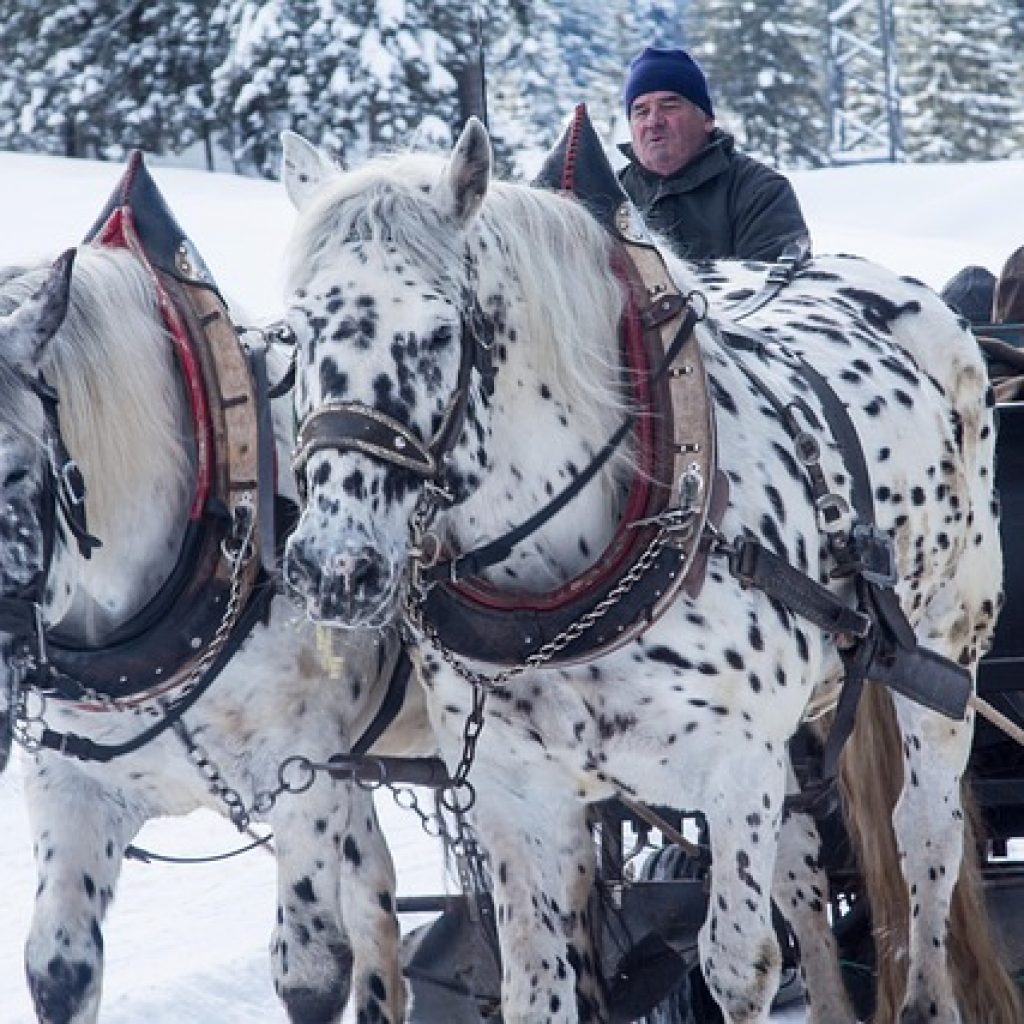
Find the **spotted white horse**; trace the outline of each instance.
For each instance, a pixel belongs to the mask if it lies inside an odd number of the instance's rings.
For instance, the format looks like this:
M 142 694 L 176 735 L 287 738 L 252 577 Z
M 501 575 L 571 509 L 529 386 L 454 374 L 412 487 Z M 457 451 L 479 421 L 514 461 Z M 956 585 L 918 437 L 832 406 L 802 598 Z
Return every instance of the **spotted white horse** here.
M 604 1019 L 586 913 L 594 858 L 583 820 L 586 804 L 619 793 L 654 804 L 702 810 L 708 818 L 714 865 L 708 917 L 700 935 L 701 966 L 729 1024 L 765 1021 L 780 968 L 769 903 L 786 787 L 786 746 L 818 685 L 839 681 L 845 670 L 835 635 L 732 573 L 720 545 L 713 547 L 700 595 L 681 593 L 648 630 L 590 663 L 522 666 L 489 669 L 485 636 L 472 665 L 435 643 L 419 597 L 439 549 L 464 554 L 510 532 L 581 474 L 622 421 L 624 405 L 617 326 L 626 308 L 616 241 L 577 204 L 562 195 L 493 180 L 486 129 L 471 120 L 449 158 L 409 153 L 340 174 L 297 136 L 285 138 L 285 183 L 301 214 L 288 251 L 289 321 L 298 336 L 296 406 L 302 444 L 296 462 L 305 509 L 286 552 L 285 575 L 314 620 L 347 628 L 405 619 L 418 649 L 432 722 L 451 767 L 463 760 L 465 724 L 486 695 L 471 772 L 477 825 L 492 861 L 503 967 L 502 1014 L 508 1024 Z M 899 600 L 920 643 L 973 675 L 1000 601 L 1001 558 L 992 483 L 992 398 L 972 339 L 926 287 L 854 258 L 817 258 L 746 324 L 758 332 L 746 350 L 722 343 L 717 300 L 693 332 L 706 364 L 717 421 L 718 459 L 731 484 L 719 536 L 750 541 L 856 610 L 853 581 L 829 576 L 836 564 L 815 512 L 807 449 L 799 459 L 792 425 L 817 436 L 824 489 L 849 500 L 867 481 L 846 468 L 850 444 L 835 441 L 826 424 L 837 419 L 797 367 L 808 364 L 830 383 L 860 440 L 877 533 L 892 538 Z M 893 1012 L 902 1024 L 959 1024 L 968 1012 L 955 995 L 970 986 L 947 962 L 947 942 L 967 946 L 967 960 L 990 958 L 983 921 L 972 936 L 950 934 L 951 904 L 976 883 L 959 873 L 965 840 L 960 787 L 973 728 L 895 693 L 904 779 L 891 821 L 909 900 L 903 991 Z M 493 593 L 545 594 L 583 577 L 613 537 L 633 475 L 628 444 L 607 461 L 564 510 L 524 537 L 504 561 L 481 570 Z M 764 267 L 682 263 L 662 252 L 680 293 L 748 294 L 760 287 Z M 853 1020 L 842 999 L 813 1009 L 816 1022 Z M 988 1020 L 1012 1021 L 986 989 L 978 999 Z M 877 816 L 864 828 L 889 832 L 890 824 Z M 791 883 L 790 902 L 812 901 Z
M 25 695 L 21 738 L 34 746 L 45 733 L 68 739 L 65 753 L 43 747 L 25 760 L 26 787 L 39 882 L 24 963 L 38 1018 L 44 1024 L 89 1024 L 97 1019 L 102 979 L 104 916 L 114 896 L 125 850 L 146 820 L 205 807 L 246 820 L 269 822 L 275 834 L 278 886 L 271 952 L 275 988 L 295 1024 L 328 1024 L 339 1019 L 350 998 L 360 1019 L 396 1022 L 404 1018 L 405 996 L 399 961 L 392 864 L 368 793 L 308 767 L 347 749 L 379 702 L 379 645 L 367 640 L 348 653 L 344 670 L 331 674 L 318 652 L 315 631 L 284 597 L 273 596 L 268 611 L 207 692 L 181 715 L 181 726 L 159 732 L 160 723 L 182 705 L 159 688 L 134 701 L 103 700 L 103 685 L 75 694 L 74 679 L 63 679 L 64 694 Z M 151 271 L 132 252 L 85 246 L 72 263 L 66 256 L 48 276 L 47 268 L 5 270 L 0 288 L 0 505 L 5 509 L 0 544 L 4 607 L 45 571 L 41 624 L 67 640 L 105 645 L 121 622 L 131 621 L 176 565 L 196 486 L 196 461 L 189 407 Z M 88 528 L 103 544 L 83 559 L 53 465 L 64 475 L 79 466 L 87 488 Z M 108 761 L 79 760 L 70 753 L 128 745 L 155 726 L 159 736 Z M 281 460 L 290 452 L 291 409 L 288 401 L 274 403 Z M 284 373 L 289 354 L 271 352 L 272 375 Z M 46 552 L 46 520 L 54 520 L 53 551 Z M 60 461 L 58 437 L 74 462 Z

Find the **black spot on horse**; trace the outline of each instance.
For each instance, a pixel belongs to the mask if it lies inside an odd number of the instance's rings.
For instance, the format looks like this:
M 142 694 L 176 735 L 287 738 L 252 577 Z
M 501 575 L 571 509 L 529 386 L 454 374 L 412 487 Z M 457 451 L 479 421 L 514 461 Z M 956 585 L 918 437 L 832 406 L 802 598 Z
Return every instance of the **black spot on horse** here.
M 308 876 L 303 878 L 298 882 L 294 884 L 293 889 L 294 894 L 304 903 L 314 903 L 316 900 L 311 879 Z
M 328 355 L 322 361 L 319 368 L 319 374 L 320 388 L 322 400 L 339 399 L 343 398 L 348 390 L 348 375 L 338 369 L 336 361 Z
M 681 670 L 687 670 L 692 668 L 692 663 L 687 659 L 671 649 L 664 646 L 660 645 L 651 648 L 646 651 L 647 658 L 653 661 L 662 663 Z
M 344 858 L 357 868 L 361 865 L 362 856 L 358 846 L 355 841 L 351 836 L 346 836 L 343 847 Z

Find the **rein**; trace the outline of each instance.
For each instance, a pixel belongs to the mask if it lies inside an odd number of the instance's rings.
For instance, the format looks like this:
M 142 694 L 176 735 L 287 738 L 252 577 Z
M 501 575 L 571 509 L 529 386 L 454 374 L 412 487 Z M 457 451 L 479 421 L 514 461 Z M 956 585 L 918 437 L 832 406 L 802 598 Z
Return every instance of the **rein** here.
M 420 579 L 427 584 L 448 580 L 454 583 L 463 578 L 479 576 L 483 571 L 507 559 L 517 545 L 549 521 L 578 495 L 590 483 L 635 427 L 639 413 L 631 410 L 623 419 L 619 426 L 583 470 L 576 475 L 569 484 L 527 519 L 495 540 L 447 561 L 441 561 L 422 569 Z M 660 364 L 650 376 L 650 387 L 664 379 L 702 316 L 689 302 L 689 296 L 676 303 L 660 306 L 659 311 L 666 320 L 686 308 L 683 320 L 673 341 Z M 647 322 L 654 326 L 660 321 L 652 319 Z

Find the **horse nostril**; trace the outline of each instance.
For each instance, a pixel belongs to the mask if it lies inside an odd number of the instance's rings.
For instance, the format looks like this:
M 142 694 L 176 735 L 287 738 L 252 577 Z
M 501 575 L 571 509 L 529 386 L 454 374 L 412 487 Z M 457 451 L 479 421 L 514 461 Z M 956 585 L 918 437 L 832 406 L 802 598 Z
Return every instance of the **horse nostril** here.
M 294 541 L 288 544 L 284 561 L 284 573 L 287 584 L 294 589 L 299 589 L 308 582 L 315 581 L 319 575 L 316 561 L 310 555 L 307 545 Z

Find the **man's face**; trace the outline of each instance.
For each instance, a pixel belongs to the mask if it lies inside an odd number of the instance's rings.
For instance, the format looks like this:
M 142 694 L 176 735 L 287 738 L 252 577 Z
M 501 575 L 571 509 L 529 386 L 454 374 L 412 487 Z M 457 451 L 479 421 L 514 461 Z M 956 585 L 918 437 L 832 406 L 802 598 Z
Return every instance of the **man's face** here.
M 640 164 L 652 172 L 662 176 L 671 175 L 690 162 L 705 145 L 714 127 L 714 120 L 695 105 L 676 93 L 660 91 L 641 95 L 634 100 L 630 112 L 630 127 L 633 150 Z

